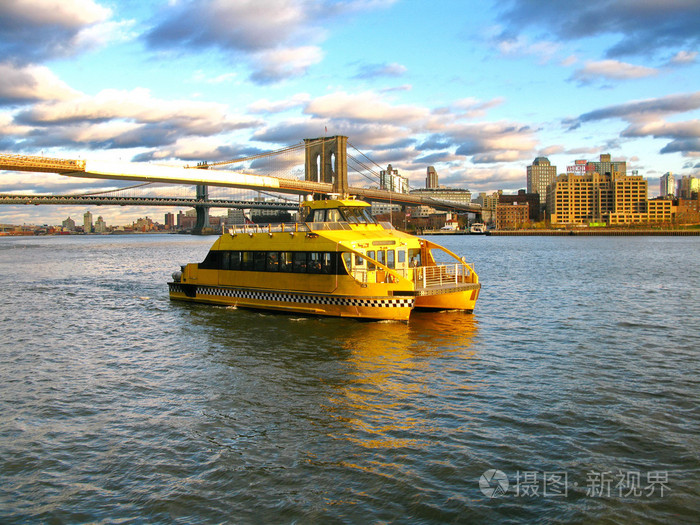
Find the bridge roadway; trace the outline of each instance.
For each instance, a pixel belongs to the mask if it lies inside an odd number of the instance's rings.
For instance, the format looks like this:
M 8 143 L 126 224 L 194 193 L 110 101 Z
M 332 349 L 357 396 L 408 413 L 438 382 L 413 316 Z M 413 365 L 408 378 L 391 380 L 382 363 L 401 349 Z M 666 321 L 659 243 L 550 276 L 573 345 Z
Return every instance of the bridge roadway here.
M 298 202 L 235 200 L 210 199 L 205 201 L 192 198 L 150 197 L 128 197 L 106 196 L 72 195 L 24 195 L 0 194 L 0 205 L 113 205 L 190 207 L 225 208 L 285 210 L 296 209 L 300 206 Z
M 269 176 L 250 175 L 232 171 L 201 169 L 207 167 L 177 167 L 138 163 L 129 163 L 82 160 L 73 160 L 9 154 L 0 154 L 0 170 L 54 173 L 74 177 L 201 185 L 272 191 L 279 193 L 303 195 L 333 193 L 332 183 L 306 181 Z M 414 206 L 423 205 L 442 210 L 468 212 L 479 214 L 483 211 L 478 204 L 465 204 L 448 201 L 443 201 L 412 194 L 399 193 L 376 189 L 350 187 L 347 193 L 375 202 Z

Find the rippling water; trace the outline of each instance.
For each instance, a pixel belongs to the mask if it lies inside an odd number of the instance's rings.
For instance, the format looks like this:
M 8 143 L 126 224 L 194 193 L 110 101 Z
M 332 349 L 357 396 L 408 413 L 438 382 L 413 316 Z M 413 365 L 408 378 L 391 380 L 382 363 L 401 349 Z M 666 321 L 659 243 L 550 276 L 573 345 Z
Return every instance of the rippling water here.
M 168 301 L 166 282 L 181 263 L 202 260 L 214 238 L 157 235 L 0 239 L 0 371 L 0 523 L 152 522 L 359 523 L 515 522 L 694 523 L 700 506 L 700 366 L 698 356 L 700 305 L 700 239 L 687 237 L 573 238 L 541 237 L 441 237 L 437 240 L 475 263 L 484 286 L 474 316 L 459 313 L 415 314 L 408 324 L 298 317 Z M 505 494 L 493 493 L 494 480 L 480 488 L 480 478 L 492 468 L 507 476 Z

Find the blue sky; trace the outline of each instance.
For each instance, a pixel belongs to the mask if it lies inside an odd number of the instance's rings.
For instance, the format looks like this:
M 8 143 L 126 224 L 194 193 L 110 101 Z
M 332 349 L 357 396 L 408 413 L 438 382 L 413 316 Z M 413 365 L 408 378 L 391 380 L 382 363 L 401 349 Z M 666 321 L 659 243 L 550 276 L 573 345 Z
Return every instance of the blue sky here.
M 0 151 L 72 158 L 116 159 L 175 164 L 223 160 L 276 149 L 327 133 L 348 135 L 350 142 L 381 166 L 391 163 L 416 188 L 423 187 L 427 165 L 435 165 L 442 184 L 489 192 L 525 188 L 526 165 L 545 154 L 561 173 L 576 159 L 594 160 L 606 152 L 649 179 L 652 197 L 658 190 L 658 177 L 666 172 L 697 176 L 700 170 L 700 3 L 695 0 L 589 0 L 585 2 L 555 2 L 540 0 L 463 1 L 371 0 L 225 0 L 193 1 L 17 0 L 0 4 Z M 71 179 L 53 175 L 0 172 L 0 192 L 76 193 L 114 186 L 112 182 Z M 84 208 L 46 207 L 0 207 L 0 223 L 57 223 L 68 215 L 82 215 Z M 147 214 L 159 220 L 165 209 L 92 209 L 114 224 Z

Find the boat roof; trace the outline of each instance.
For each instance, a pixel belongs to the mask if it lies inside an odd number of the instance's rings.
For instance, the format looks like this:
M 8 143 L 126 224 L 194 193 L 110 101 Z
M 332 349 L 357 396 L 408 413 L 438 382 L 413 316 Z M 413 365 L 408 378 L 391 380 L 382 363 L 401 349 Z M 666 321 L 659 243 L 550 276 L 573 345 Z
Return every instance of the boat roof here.
M 363 201 L 352 199 L 327 199 L 323 200 L 314 200 L 302 202 L 302 206 L 307 207 L 310 209 L 329 209 L 341 207 L 370 207 L 369 203 Z

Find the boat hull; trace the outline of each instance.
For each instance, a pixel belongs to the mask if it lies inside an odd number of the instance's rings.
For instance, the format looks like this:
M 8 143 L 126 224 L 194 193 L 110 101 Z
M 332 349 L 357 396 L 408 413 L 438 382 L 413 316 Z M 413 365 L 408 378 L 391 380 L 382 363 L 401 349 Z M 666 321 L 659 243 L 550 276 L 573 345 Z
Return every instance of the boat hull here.
M 473 313 L 480 289 L 480 283 L 473 283 L 445 289 L 437 290 L 432 293 L 428 292 L 423 292 L 416 296 L 414 306 L 416 309 L 437 310 L 463 310 L 469 313 Z
M 383 320 L 394 320 L 403 321 L 408 320 L 415 301 L 414 297 L 402 296 L 395 297 L 381 296 L 347 296 L 331 294 L 287 292 L 259 289 L 177 283 L 169 282 L 170 299 L 256 309 L 271 310 L 303 314 Z

